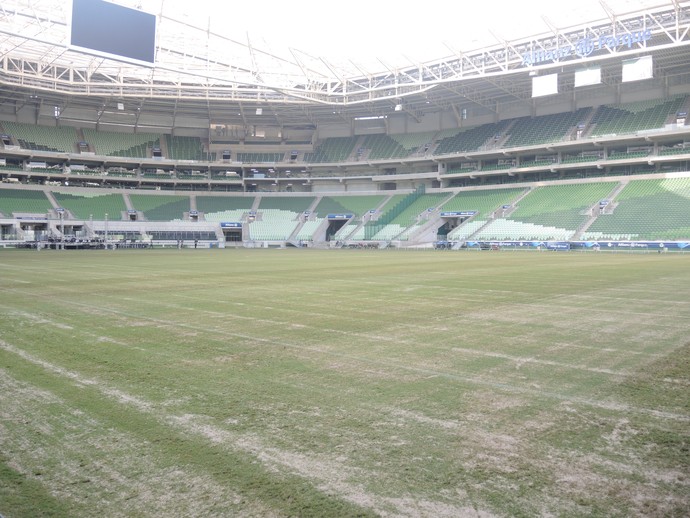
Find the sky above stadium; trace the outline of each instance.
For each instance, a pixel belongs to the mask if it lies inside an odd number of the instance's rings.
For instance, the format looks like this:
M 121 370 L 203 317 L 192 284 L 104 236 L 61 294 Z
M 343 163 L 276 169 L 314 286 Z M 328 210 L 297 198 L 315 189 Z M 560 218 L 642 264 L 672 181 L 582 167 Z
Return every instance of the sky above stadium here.
M 472 1 L 423 0 L 419 1 L 357 0 L 330 3 L 300 0 L 225 1 L 208 0 L 132 0 L 128 4 L 155 14 L 162 12 L 171 17 L 178 17 L 195 26 L 206 28 L 240 42 L 249 42 L 254 46 L 283 56 L 294 48 L 313 57 L 335 62 L 348 61 L 361 65 L 367 70 L 395 67 L 442 58 L 460 51 L 469 51 L 505 40 L 512 40 L 547 32 L 549 27 L 545 19 L 558 29 L 608 17 L 601 0 L 579 0 L 572 2 L 553 0 L 532 0 L 521 2 L 510 0 Z M 671 0 L 606 0 L 605 4 L 615 12 L 621 14 L 647 7 L 672 4 Z M 127 5 L 127 0 L 116 0 L 120 4 Z

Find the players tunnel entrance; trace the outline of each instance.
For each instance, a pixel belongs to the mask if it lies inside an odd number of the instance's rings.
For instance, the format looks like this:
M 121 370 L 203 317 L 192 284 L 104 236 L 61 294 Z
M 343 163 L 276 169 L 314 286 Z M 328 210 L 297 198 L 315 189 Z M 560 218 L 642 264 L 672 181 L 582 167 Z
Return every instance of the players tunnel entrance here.
M 226 242 L 242 242 L 242 223 L 236 222 L 222 222 L 221 225 L 222 231 Z
M 328 226 L 326 230 L 326 235 L 325 237 L 326 241 L 331 241 L 335 234 L 351 220 L 355 216 L 352 214 L 328 214 L 327 218 L 329 222 Z
M 478 211 L 448 211 L 440 213 L 441 221 L 444 223 L 437 229 L 437 236 L 442 237 L 446 237 L 451 231 L 476 215 Z

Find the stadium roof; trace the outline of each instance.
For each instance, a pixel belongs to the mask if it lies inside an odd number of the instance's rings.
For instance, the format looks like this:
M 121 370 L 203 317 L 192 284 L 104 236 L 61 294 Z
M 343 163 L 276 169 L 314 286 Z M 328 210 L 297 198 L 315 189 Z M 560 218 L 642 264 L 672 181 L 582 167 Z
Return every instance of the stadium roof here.
M 403 68 L 438 59 L 460 51 L 466 52 L 527 36 L 551 31 L 551 27 L 566 27 L 608 17 L 612 13 L 622 14 L 663 4 L 669 5 L 668 0 L 584 0 L 566 3 L 549 0 L 470 2 L 450 4 L 445 0 L 429 0 L 422 2 L 400 2 L 395 5 L 385 1 L 351 0 L 334 8 L 324 9 L 316 8 L 312 0 L 219 3 L 213 0 L 201 0 L 192 3 L 186 0 L 130 0 L 129 5 L 138 5 L 152 13 L 165 12 L 169 18 L 184 19 L 197 26 L 284 57 L 290 61 L 304 57 L 327 62 L 324 72 L 342 71 L 341 75 L 356 76 L 364 70 L 371 74 L 394 68 Z
M 0 5 L 0 82 L 3 86 L 0 105 L 39 102 L 62 107 L 77 102 L 99 114 L 123 103 L 138 119 L 141 112 L 154 116 L 192 119 L 202 114 L 207 121 L 288 126 L 346 122 L 358 117 L 382 117 L 397 109 L 416 119 L 433 110 L 458 110 L 465 102 L 489 108 L 508 103 L 530 101 L 532 75 L 559 70 L 563 92 L 571 89 L 574 69 L 593 62 L 601 63 L 603 83 L 614 85 L 620 81 L 619 62 L 626 57 L 653 54 L 656 82 L 686 81 L 690 61 L 690 2 L 611 1 L 607 3 L 584 0 L 565 10 L 561 2 L 535 2 L 517 19 L 515 2 L 502 5 L 503 16 L 466 8 L 448 17 L 449 9 L 427 2 L 413 10 L 401 6 L 383 20 L 381 12 L 354 1 L 339 7 L 351 15 L 339 13 L 326 20 L 315 15 L 313 9 L 290 3 L 290 13 L 266 3 L 256 3 L 272 16 L 251 15 L 245 4 L 232 4 L 231 13 L 222 11 L 221 3 L 211 1 L 213 17 L 203 9 L 204 1 L 185 4 L 196 9 L 180 12 L 178 0 L 118 1 L 120 5 L 140 7 L 157 16 L 156 65 L 143 66 L 73 49 L 69 40 L 70 0 L 7 0 Z M 554 49 L 576 48 L 584 39 L 613 38 L 614 44 L 603 45 L 597 52 L 550 59 Z M 404 48 L 398 37 L 416 41 L 416 57 L 382 54 Z M 311 34 L 316 50 L 298 50 L 290 46 L 296 35 Z M 536 52 L 549 58 L 529 63 L 524 56 Z M 500 3 L 483 3 L 495 14 Z M 383 46 L 372 49 L 372 32 Z M 368 23 L 355 24 L 353 12 Z M 338 50 L 352 58 L 326 54 Z M 269 33 L 256 36 L 251 32 L 263 28 Z M 371 57 L 361 55 L 361 42 Z M 276 26 L 288 28 L 279 36 Z

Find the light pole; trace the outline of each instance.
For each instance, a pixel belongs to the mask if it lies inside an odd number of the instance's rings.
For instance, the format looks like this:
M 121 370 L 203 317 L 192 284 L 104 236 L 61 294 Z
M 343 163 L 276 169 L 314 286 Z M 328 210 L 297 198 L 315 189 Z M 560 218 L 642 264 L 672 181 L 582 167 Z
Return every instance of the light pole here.
M 61 229 L 61 249 L 64 250 L 64 210 L 59 210 L 60 221 Z
M 58 207 L 57 206 L 56 211 L 59 217 L 60 223 L 60 230 L 61 234 L 60 239 L 60 243 L 55 245 L 56 249 L 60 249 L 64 250 L 64 208 L 62 207 Z
M 104 224 L 105 230 L 105 245 L 106 251 L 108 248 L 108 213 L 105 213 L 105 220 Z

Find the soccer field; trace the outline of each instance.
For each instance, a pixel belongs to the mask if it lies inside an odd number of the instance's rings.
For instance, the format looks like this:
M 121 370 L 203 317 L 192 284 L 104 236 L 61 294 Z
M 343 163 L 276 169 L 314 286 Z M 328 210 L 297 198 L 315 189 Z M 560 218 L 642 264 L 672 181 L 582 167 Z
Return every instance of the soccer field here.
M 688 516 L 690 497 L 690 255 L 633 253 L 254 250 L 0 251 L 0 515 L 5 517 L 324 516 L 456 517 L 461 516 Z

